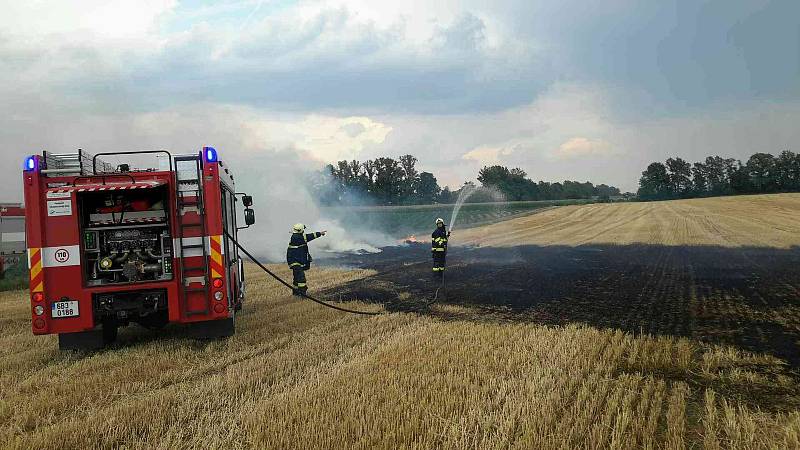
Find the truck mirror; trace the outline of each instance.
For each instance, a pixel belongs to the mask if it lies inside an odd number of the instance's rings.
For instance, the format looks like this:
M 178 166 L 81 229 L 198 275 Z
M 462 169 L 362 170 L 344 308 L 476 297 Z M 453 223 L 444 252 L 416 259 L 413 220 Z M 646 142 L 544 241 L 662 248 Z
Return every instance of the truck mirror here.
M 244 195 L 242 198 L 243 205 L 247 208 L 251 207 L 253 204 L 253 200 L 252 196 L 248 195 Z
M 256 223 L 255 213 L 253 209 L 248 208 L 244 210 L 244 215 L 246 226 L 250 226 Z

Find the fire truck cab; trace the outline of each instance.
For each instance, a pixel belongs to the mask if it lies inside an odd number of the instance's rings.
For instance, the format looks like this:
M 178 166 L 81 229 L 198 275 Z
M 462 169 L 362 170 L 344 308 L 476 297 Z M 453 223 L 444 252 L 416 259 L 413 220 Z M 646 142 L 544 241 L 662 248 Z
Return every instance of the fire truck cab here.
M 187 155 L 173 155 L 166 151 L 114 152 L 93 156 L 83 151 L 57 154 L 48 152 L 26 158 L 23 174 L 30 281 L 32 328 L 34 335 L 58 334 L 60 349 L 96 349 L 114 341 L 118 327 L 135 322 L 145 327 L 156 328 L 172 323 L 188 324 L 187 331 L 194 337 L 209 338 L 230 336 L 234 333 L 236 312 L 240 310 L 245 293 L 243 265 L 235 242 L 238 231 L 255 223 L 251 196 L 236 192 L 232 173 L 212 147 L 203 147 L 202 151 Z M 111 156 L 120 159 L 145 157 L 155 160 L 157 167 L 135 169 L 129 164 L 110 165 L 99 158 Z M 241 201 L 245 226 L 237 227 L 237 207 Z

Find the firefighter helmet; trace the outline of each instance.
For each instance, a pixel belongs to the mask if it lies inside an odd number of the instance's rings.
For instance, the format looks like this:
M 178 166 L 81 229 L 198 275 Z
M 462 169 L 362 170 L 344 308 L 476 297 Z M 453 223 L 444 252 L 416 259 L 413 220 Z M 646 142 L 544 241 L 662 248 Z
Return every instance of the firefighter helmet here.
M 437 227 L 439 225 L 444 225 L 445 222 L 444 221 L 442 218 L 438 218 L 436 219 L 436 223 Z
M 293 226 L 293 232 L 300 233 L 304 231 L 306 227 L 305 225 L 301 223 L 298 223 Z

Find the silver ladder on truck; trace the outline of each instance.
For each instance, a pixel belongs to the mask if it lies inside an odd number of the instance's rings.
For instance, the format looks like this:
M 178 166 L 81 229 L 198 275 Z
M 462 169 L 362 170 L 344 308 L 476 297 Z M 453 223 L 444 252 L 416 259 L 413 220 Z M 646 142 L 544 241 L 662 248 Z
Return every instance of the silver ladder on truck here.
M 94 171 L 95 165 L 99 173 L 111 173 L 116 170 L 112 165 L 95 158 L 90 154 L 79 148 L 76 152 L 68 153 L 55 153 L 43 151 L 43 160 L 44 164 L 40 173 L 50 176 L 88 176 L 97 175 Z
M 210 269 L 208 260 L 209 252 L 206 243 L 207 236 L 206 223 L 206 216 L 202 178 L 202 162 L 199 155 L 174 156 L 177 205 L 176 211 L 178 230 L 177 243 L 178 259 L 182 281 L 180 285 L 183 308 L 187 316 L 200 314 L 205 315 L 210 312 Z M 203 293 L 203 309 L 190 309 L 189 295 Z M 197 221 L 187 221 L 186 214 L 191 211 L 196 211 Z M 191 264 L 185 259 L 194 256 L 202 256 L 201 262 Z M 189 230 L 196 230 L 195 237 L 184 237 Z M 203 287 L 193 287 L 199 284 Z

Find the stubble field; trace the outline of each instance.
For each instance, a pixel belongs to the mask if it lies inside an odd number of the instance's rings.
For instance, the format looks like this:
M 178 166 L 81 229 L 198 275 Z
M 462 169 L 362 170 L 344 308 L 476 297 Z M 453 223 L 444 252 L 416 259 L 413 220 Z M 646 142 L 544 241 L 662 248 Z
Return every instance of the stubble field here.
M 781 195 L 640 204 L 568 206 L 482 228 L 454 232 L 453 240 L 474 246 L 451 249 L 446 292 L 431 306 L 423 307 L 437 287 L 430 279 L 425 246 L 410 246 L 348 261 L 364 269 L 314 268 L 309 275 L 312 291 L 345 301 L 347 306 L 387 313 L 372 317 L 345 315 L 295 298 L 250 267 L 249 297 L 234 337 L 220 342 L 199 342 L 182 338 L 178 326 L 158 333 L 134 328 L 122 331 L 116 347 L 93 354 L 61 354 L 53 337 L 32 337 L 24 292 L 0 293 L 0 446 L 14 448 L 76 448 L 99 447 L 156 448 L 675 448 L 800 448 L 800 427 L 797 345 L 800 321 L 798 311 L 800 221 L 800 195 Z

